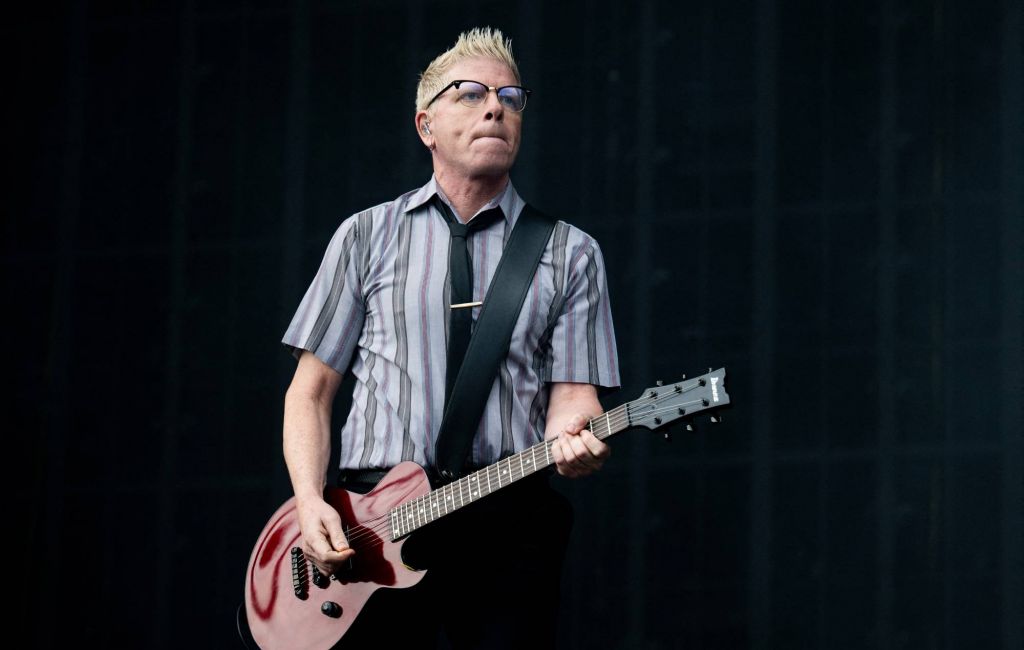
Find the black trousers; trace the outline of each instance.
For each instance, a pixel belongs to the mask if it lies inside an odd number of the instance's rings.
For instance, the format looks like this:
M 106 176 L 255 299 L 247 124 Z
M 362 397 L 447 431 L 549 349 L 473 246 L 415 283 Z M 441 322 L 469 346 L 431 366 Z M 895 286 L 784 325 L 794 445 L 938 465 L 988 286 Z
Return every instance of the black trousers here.
M 379 589 L 339 645 L 338 649 L 380 647 L 433 648 L 459 650 L 538 649 L 555 648 L 562 566 L 573 519 L 570 503 L 552 488 L 546 475 L 531 477 L 491 495 L 420 530 L 403 547 L 405 563 L 428 571 L 421 583 L 407 589 Z M 373 485 L 344 484 L 346 490 L 367 492 Z

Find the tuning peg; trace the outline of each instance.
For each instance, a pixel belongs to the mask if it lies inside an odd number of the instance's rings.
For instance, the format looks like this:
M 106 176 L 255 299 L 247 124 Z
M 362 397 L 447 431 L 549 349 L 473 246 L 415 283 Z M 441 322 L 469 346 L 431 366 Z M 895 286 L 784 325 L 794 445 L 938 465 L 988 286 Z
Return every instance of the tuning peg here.
M 663 435 L 666 442 L 671 442 L 671 436 L 670 431 L 666 430 L 665 430 Z
M 691 432 L 696 432 L 696 428 L 695 423 L 691 420 L 686 420 L 685 423 L 685 427 L 686 431 Z
M 710 422 L 715 424 L 720 423 L 722 422 L 723 418 L 720 414 L 714 414 L 710 416 Z
M 657 380 L 656 382 L 656 386 L 659 387 L 663 386 L 663 381 L 661 380 Z

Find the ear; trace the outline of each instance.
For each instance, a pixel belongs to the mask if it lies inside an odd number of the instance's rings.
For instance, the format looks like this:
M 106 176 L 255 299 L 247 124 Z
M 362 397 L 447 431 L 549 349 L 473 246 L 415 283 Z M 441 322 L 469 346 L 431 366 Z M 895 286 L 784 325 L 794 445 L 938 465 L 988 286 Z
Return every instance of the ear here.
M 415 116 L 414 121 L 417 133 L 423 143 L 429 150 L 434 146 L 434 136 L 430 134 L 428 124 L 430 120 L 429 115 L 427 111 L 418 111 Z

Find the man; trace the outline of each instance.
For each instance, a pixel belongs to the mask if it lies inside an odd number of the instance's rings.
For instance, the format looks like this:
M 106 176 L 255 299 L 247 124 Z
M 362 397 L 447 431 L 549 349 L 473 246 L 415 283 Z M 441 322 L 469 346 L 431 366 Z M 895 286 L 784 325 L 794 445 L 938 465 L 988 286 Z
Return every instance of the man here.
M 436 479 L 436 443 L 446 398 L 449 315 L 456 309 L 471 309 L 475 321 L 481 306 L 452 306 L 448 255 L 454 220 L 471 228 L 465 239 L 472 262 L 472 304 L 483 300 L 509 235 L 524 205 L 508 178 L 519 148 L 526 97 L 509 44 L 498 30 L 473 29 L 427 67 L 417 89 L 415 127 L 432 158 L 434 175 L 424 187 L 346 219 L 340 226 L 283 340 L 298 356 L 298 366 L 285 399 L 284 452 L 296 498 L 306 555 L 325 572 L 333 572 L 354 556 L 343 533 L 339 514 L 323 499 L 330 448 L 331 404 L 344 373 L 350 369 L 356 378 L 352 407 L 341 434 L 339 480 L 345 488 L 365 493 L 386 470 L 405 460 L 416 461 Z M 592 237 L 559 221 L 547 244 L 512 336 L 510 351 L 498 370 L 467 464 L 480 468 L 546 439 L 555 439 L 552 451 L 558 474 L 572 478 L 599 470 L 611 451 L 584 426 L 602 411 L 596 389 L 620 384 L 601 250 Z M 431 570 L 418 586 L 405 590 L 380 590 L 343 642 L 372 641 L 392 619 L 385 639 L 408 633 L 413 640 L 433 642 L 439 622 L 453 647 L 541 647 L 553 643 L 559 575 L 570 523 L 566 505 L 545 482 L 529 479 L 480 501 L 494 503 L 448 528 L 441 527 L 423 555 Z M 438 610 L 445 598 L 460 596 L 457 609 Z M 491 219 L 474 232 L 473 218 Z M 486 535 L 468 540 L 467 530 Z

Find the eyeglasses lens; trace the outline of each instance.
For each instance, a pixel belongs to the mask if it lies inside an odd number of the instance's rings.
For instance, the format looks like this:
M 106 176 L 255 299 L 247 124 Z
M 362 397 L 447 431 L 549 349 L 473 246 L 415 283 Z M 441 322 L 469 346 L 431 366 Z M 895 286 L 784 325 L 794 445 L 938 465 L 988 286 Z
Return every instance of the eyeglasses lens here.
M 457 90 L 459 101 L 465 105 L 474 106 L 483 102 L 489 92 L 488 88 L 479 83 L 466 81 L 460 84 Z M 510 86 L 497 89 L 498 98 L 502 105 L 509 110 L 518 112 L 524 110 L 526 99 L 526 91 L 520 88 Z

